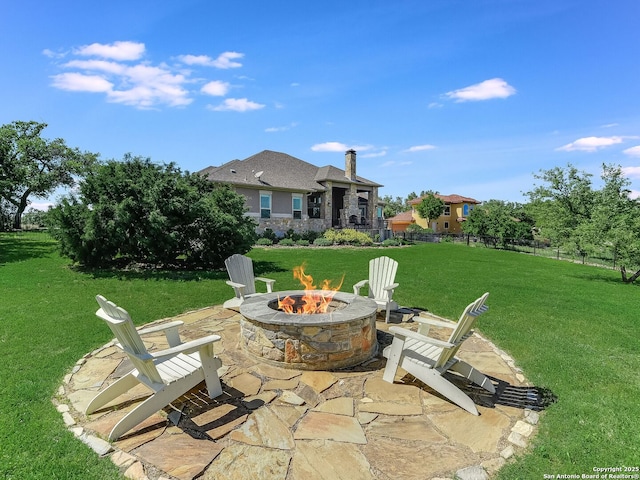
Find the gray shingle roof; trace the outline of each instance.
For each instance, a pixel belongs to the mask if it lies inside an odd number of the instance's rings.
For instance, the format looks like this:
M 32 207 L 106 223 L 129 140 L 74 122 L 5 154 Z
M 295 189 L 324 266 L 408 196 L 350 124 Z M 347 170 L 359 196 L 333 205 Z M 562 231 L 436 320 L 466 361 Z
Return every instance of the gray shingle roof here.
M 209 180 L 216 182 L 222 182 L 240 186 L 258 187 L 303 191 L 325 191 L 326 189 L 320 182 L 331 180 L 346 183 L 355 183 L 370 186 L 382 186 L 358 176 L 354 182 L 346 178 L 344 170 L 332 166 L 318 167 L 288 154 L 265 150 L 243 160 L 233 160 L 218 167 L 208 167 L 198 172 L 207 176 Z

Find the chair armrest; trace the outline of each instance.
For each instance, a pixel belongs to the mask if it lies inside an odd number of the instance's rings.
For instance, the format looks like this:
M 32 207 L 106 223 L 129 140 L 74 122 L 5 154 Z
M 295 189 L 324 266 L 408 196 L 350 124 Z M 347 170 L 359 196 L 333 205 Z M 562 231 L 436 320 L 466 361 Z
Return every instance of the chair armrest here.
M 389 290 L 393 290 L 399 286 L 399 284 L 397 283 L 393 283 L 393 284 L 383 287 L 383 289 L 389 291 Z
M 138 330 L 138 334 L 141 335 L 149 334 L 159 332 L 164 332 L 165 336 L 170 347 L 174 347 L 180 345 L 182 342 L 178 331 L 178 327 L 182 326 L 184 322 L 180 321 L 174 321 L 156 326 L 146 327 Z
M 368 278 L 367 280 L 363 280 L 357 283 L 353 286 L 354 292 L 355 295 L 359 295 L 359 293 L 360 289 L 369 283 L 369 282 Z
M 397 335 L 413 339 L 421 342 L 426 343 L 444 348 L 451 348 L 455 346 L 455 345 L 448 342 L 441 341 L 421 334 L 401 327 L 392 326 L 388 330 Z
M 436 318 L 428 318 L 422 317 L 416 316 L 418 317 L 413 317 L 413 320 L 418 323 L 433 326 L 454 329 L 457 325 L 457 323 L 440 317 Z
M 275 281 L 276 280 L 263 277 L 255 277 L 255 280 L 258 280 L 263 282 L 266 283 L 267 291 L 267 293 L 272 293 Z
M 214 334 L 184 343 L 180 345 L 155 352 L 149 352 L 152 358 L 157 359 L 161 359 L 165 357 L 171 357 L 181 353 L 190 353 L 199 349 L 204 346 L 221 340 L 221 336 Z
M 234 290 L 236 297 L 241 299 L 244 300 L 244 291 L 246 287 L 246 285 L 231 281 L 232 280 L 227 280 L 226 283 L 227 285 L 231 286 Z

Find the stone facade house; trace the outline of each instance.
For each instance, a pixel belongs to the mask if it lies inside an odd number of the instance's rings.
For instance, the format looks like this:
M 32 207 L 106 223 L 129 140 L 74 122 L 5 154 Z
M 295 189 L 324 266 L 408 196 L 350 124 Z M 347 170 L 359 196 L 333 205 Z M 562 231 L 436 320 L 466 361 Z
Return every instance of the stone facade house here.
M 356 151 L 348 150 L 345 154 L 345 170 L 330 166 L 318 167 L 288 154 L 266 150 L 242 160 L 233 160 L 218 167 L 209 167 L 198 172 L 213 182 L 229 184 L 246 199 L 247 215 L 253 217 L 258 223 L 257 233 L 261 233 L 268 228 L 279 234 L 291 229 L 298 233 L 306 231 L 323 231 L 332 227 L 340 228 L 352 226 L 358 228 L 375 229 L 382 228 L 382 207 L 379 203 L 378 190 L 382 185 L 356 175 Z

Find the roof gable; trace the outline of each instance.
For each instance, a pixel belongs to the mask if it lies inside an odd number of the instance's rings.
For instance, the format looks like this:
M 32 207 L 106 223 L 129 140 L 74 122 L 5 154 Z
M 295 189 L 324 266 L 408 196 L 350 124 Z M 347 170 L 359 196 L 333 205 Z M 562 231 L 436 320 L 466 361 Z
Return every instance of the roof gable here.
M 307 162 L 287 154 L 268 150 L 264 150 L 243 160 L 233 160 L 218 167 L 208 167 L 198 172 L 204 175 L 211 181 L 216 182 L 229 183 L 234 185 L 257 188 L 261 187 L 301 191 L 326 191 L 325 187 L 321 182 L 329 181 L 360 184 L 370 186 L 381 186 L 381 185 L 358 176 L 355 182 L 347 178 L 344 170 L 331 166 L 317 167 Z

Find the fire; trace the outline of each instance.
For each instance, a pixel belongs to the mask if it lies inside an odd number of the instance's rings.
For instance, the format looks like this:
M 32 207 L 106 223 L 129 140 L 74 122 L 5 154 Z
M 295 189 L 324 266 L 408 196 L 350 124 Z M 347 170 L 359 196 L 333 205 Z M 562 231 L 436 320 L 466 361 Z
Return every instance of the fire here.
M 344 274 L 338 286 L 332 286 L 332 280 L 323 280 L 322 285 L 319 289 L 314 285 L 313 277 L 304 272 L 305 264 L 294 267 L 293 272 L 294 278 L 298 279 L 303 286 L 305 292 L 301 299 L 302 305 L 296 305 L 296 300 L 288 296 L 282 299 L 278 299 L 278 308 L 288 314 L 310 314 L 325 313 L 336 292 L 340 289 L 344 280 Z

